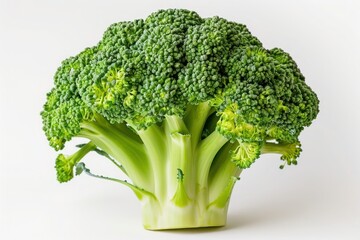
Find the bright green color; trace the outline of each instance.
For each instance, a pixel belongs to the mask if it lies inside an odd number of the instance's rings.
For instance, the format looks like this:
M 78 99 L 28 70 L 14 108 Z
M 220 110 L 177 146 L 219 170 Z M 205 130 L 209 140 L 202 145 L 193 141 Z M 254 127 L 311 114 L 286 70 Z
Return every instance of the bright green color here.
M 309 126 L 318 113 L 318 100 L 316 94 L 306 84 L 303 76 L 290 55 L 278 48 L 267 50 L 256 37 L 252 36 L 246 26 L 217 17 L 201 19 L 194 11 L 172 9 L 155 12 L 144 20 L 115 23 L 108 28 L 97 45 L 63 61 L 54 77 L 55 87 L 47 94 L 47 101 L 41 114 L 45 132 L 51 146 L 58 150 L 64 149 L 64 143 L 75 137 L 87 138 L 91 142 L 81 145 L 77 153 L 67 157 L 60 154 L 55 162 L 59 182 L 67 182 L 73 178 L 75 169 L 77 174 L 84 172 L 92 176 L 121 183 L 131 188 L 142 203 L 144 227 L 148 229 L 186 228 L 210 226 L 221 226 L 225 224 L 230 195 L 242 169 L 250 167 L 261 154 L 270 153 L 280 154 L 284 164 L 295 164 L 301 150 L 298 136 L 305 126 Z M 81 160 L 90 151 L 95 151 L 110 160 L 128 177 L 130 181 L 116 179 L 93 174 Z

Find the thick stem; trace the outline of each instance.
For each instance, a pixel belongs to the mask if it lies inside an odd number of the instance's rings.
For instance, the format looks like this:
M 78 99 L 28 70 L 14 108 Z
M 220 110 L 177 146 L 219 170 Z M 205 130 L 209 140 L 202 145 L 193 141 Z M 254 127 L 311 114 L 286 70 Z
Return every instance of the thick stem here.
M 183 196 L 185 197 L 184 201 L 187 201 L 187 198 L 195 198 L 195 173 L 194 168 L 195 170 L 193 155 L 191 149 L 191 136 L 188 134 L 182 134 L 178 132 L 175 132 L 170 135 L 171 141 L 169 159 L 168 172 L 166 173 L 168 177 L 168 193 L 172 196 L 176 198 L 176 195 Z M 182 175 L 180 180 L 177 174 L 180 170 Z M 179 181 L 181 182 L 179 187 Z
M 144 145 L 138 141 L 128 136 L 118 132 L 116 128 L 112 128 L 111 125 L 102 124 L 98 122 L 86 122 L 81 125 L 82 129 L 79 134 L 80 137 L 84 137 L 90 139 L 97 146 L 106 152 L 120 163 L 126 170 L 129 177 L 136 186 L 143 188 L 149 191 L 153 191 L 153 179 L 152 172 L 149 165 L 149 161 L 145 152 Z
M 161 201 L 166 197 L 166 192 L 163 190 L 166 189 L 166 181 L 164 181 L 164 176 L 166 168 L 166 153 L 167 155 L 166 149 L 168 148 L 165 136 L 164 130 L 155 124 L 144 130 L 138 130 L 137 132 L 143 143 L 144 143 L 151 166 L 153 172 L 154 180 L 154 192 L 156 197 Z
M 174 133 L 189 134 L 191 134 L 190 133 L 183 119 L 177 116 L 171 115 L 173 116 L 166 116 L 165 121 L 164 127 L 167 135 Z
M 90 139 L 97 146 L 123 165 L 133 185 L 122 180 L 95 175 L 92 176 L 128 185 L 139 197 L 143 207 L 143 220 L 145 228 L 154 230 L 159 229 L 187 228 L 217 226 L 225 226 L 229 199 L 234 185 L 240 172 L 229 159 L 229 152 L 235 144 L 231 143 L 215 129 L 205 139 L 201 140 L 201 135 L 205 124 L 212 112 L 212 108 L 206 103 L 195 106 L 189 107 L 186 117 L 183 119 L 177 116 L 167 116 L 161 126 L 154 125 L 144 130 L 129 131 L 126 125 L 119 125 L 115 127 L 102 118 L 97 122 L 91 122 L 83 123 L 80 135 Z M 214 117 L 211 123 L 216 122 Z
M 238 179 L 239 181 L 239 178 L 234 176 L 231 176 L 229 179 L 227 184 L 218 197 L 208 205 L 208 208 L 214 207 L 215 206 L 219 208 L 223 208 L 228 206 L 232 191 L 235 184 Z
M 208 227 L 223 226 L 226 224 L 227 214 L 227 205 L 224 207 L 210 206 L 212 207 L 200 209 L 198 206 L 198 202 L 194 202 L 185 206 L 177 206 L 172 202 L 168 202 L 164 205 L 159 205 L 157 202 L 150 199 L 143 203 L 142 214 L 143 212 L 143 224 L 146 229 L 153 230 L 175 229 L 190 228 Z
M 211 166 L 209 177 L 209 197 L 211 204 L 218 204 L 226 202 L 231 196 L 232 189 L 242 170 L 236 166 L 236 164 L 231 161 L 232 152 L 237 148 L 237 142 L 234 143 L 228 142 L 219 152 L 216 156 Z
M 192 139 L 192 149 L 196 149 L 195 148 L 201 139 L 202 132 L 205 124 L 208 118 L 214 110 L 207 102 L 204 102 L 197 105 L 193 105 L 189 106 L 186 113 L 184 118 L 184 122 L 186 125 L 188 130 L 191 135 Z
M 220 150 L 222 156 L 227 159 L 216 159 L 221 156 L 216 155 L 215 160 L 212 164 L 211 171 L 215 178 L 221 180 L 221 185 L 213 184 L 212 188 L 209 188 L 211 181 L 202 189 L 197 189 L 195 197 L 189 197 L 187 194 L 189 187 L 184 187 L 182 180 L 185 180 L 187 176 L 180 171 L 177 180 L 177 189 L 176 194 L 172 198 L 160 203 L 153 200 L 146 200 L 143 204 L 143 224 L 146 229 L 157 230 L 167 229 L 190 228 L 217 226 L 225 226 L 229 201 L 233 187 L 238 178 L 237 177 L 240 173 L 237 167 L 228 158 L 228 153 L 233 144 L 229 143 Z M 209 146 L 208 150 L 212 149 L 209 144 L 214 142 L 209 139 L 201 146 Z M 169 179 L 175 179 L 174 174 L 167 172 Z M 189 183 L 193 186 L 199 185 L 195 180 Z M 170 154 L 182 156 L 175 151 Z M 212 153 L 207 156 L 212 159 L 210 156 L 217 153 Z M 183 151 L 186 151 L 186 148 L 179 148 Z M 202 148 L 203 154 L 205 154 L 205 148 Z M 220 171 L 225 171 L 225 174 L 221 174 Z M 211 197 L 209 200 L 208 190 Z M 200 160 L 195 158 L 194 161 Z M 175 133 L 177 137 L 179 134 Z M 212 136 L 215 138 L 215 134 Z M 212 165 L 217 165 L 217 167 Z
M 187 127 L 181 118 L 176 116 L 167 116 L 165 122 L 164 129 L 165 127 L 165 135 L 167 139 L 167 156 L 166 165 L 167 167 L 165 172 L 166 178 L 167 187 L 166 191 L 168 195 L 167 197 L 173 198 L 177 193 L 177 189 L 181 190 L 181 188 L 178 188 L 178 181 L 177 177 L 178 169 L 180 169 L 184 175 L 183 186 L 187 194 L 190 198 L 194 196 L 195 187 L 194 186 L 194 166 L 193 155 L 191 145 L 192 137 L 189 133 Z
M 228 139 L 215 130 L 215 131 L 208 136 L 208 137 L 201 141 L 198 147 L 196 156 L 197 158 L 197 182 L 202 186 L 206 187 L 207 185 L 207 181 L 210 168 L 214 158 L 219 151 L 224 145 L 224 144 L 228 142 Z

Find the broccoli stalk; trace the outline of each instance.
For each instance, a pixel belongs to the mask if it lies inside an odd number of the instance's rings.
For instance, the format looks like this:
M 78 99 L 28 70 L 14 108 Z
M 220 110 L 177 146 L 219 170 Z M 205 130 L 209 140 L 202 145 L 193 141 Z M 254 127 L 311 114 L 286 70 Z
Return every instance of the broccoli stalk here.
M 80 145 L 79 151 L 69 156 L 59 154 L 55 165 L 59 182 L 66 182 L 83 172 L 90 176 L 122 184 L 130 188 L 142 203 L 143 223 L 146 229 L 188 228 L 225 225 L 229 202 L 232 190 L 242 171 L 251 166 L 261 155 L 270 153 L 279 154 L 285 165 L 296 164 L 301 151 L 301 145 L 298 139 L 299 133 L 317 117 L 319 102 L 315 93 L 306 84 L 303 76 L 290 56 L 281 49 L 265 49 L 257 38 L 251 35 L 246 26 L 217 17 L 202 19 L 194 11 L 171 9 L 157 11 L 144 20 L 116 23 L 110 26 L 99 43 L 62 62 L 54 77 L 54 88 L 49 92 L 42 112 L 43 128 L 51 146 L 57 150 L 63 149 L 65 143 L 76 137 L 88 139 L 89 143 Z M 128 178 L 123 180 L 92 173 L 82 160 L 92 150 L 112 162 Z

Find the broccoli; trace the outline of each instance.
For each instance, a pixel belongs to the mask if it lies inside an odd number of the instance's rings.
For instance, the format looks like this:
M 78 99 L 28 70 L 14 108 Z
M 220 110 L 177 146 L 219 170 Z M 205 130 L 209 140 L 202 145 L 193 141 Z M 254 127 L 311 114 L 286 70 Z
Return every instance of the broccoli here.
M 144 19 L 112 24 L 105 32 L 101 41 L 95 46 L 87 48 L 77 55 L 64 60 L 54 76 L 54 87 L 47 95 L 47 100 L 41 113 L 44 131 L 51 146 L 57 151 L 63 149 L 65 143 L 76 137 L 88 139 L 88 143 L 79 145 L 79 151 L 70 156 L 60 154 L 56 160 L 57 180 L 63 183 L 82 173 L 99 178 L 114 181 L 128 186 L 142 203 L 143 223 L 146 229 L 160 229 L 187 228 L 225 225 L 229 201 L 232 190 L 242 170 L 248 168 L 263 154 L 272 153 L 280 155 L 283 162 L 280 167 L 297 163 L 301 149 L 299 133 L 315 119 L 319 111 L 319 101 L 316 95 L 306 83 L 303 75 L 290 55 L 279 48 L 265 49 L 260 41 L 250 33 L 245 25 L 228 21 L 220 17 L 202 18 L 193 11 L 177 9 L 156 11 Z M 93 174 L 81 160 L 90 152 L 97 152 L 112 162 L 129 179 L 123 180 Z

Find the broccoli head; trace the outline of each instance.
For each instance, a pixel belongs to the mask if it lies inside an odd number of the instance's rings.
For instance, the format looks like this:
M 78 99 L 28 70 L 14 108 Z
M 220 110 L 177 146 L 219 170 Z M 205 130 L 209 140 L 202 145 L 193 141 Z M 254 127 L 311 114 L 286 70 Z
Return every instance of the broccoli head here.
M 252 35 L 245 25 L 229 21 L 219 17 L 202 18 L 195 12 L 182 9 L 170 9 L 156 11 L 145 19 L 115 23 L 107 29 L 99 43 L 63 61 L 54 76 L 54 88 L 49 92 L 42 113 L 43 129 L 51 146 L 56 150 L 62 150 L 67 142 L 76 137 L 88 139 L 89 143 L 81 145 L 79 151 L 68 157 L 60 153 L 55 163 L 59 182 L 66 182 L 72 179 L 75 168 L 92 176 L 122 183 L 131 188 L 143 203 L 144 226 L 149 229 L 179 228 L 224 225 L 231 191 L 242 170 L 249 167 L 263 154 L 270 153 L 279 154 L 285 165 L 296 164 L 301 151 L 299 135 L 303 129 L 311 124 L 319 112 L 319 101 L 316 95 L 306 83 L 304 77 L 295 62 L 288 53 L 278 48 L 266 49 L 258 39 Z M 116 179 L 90 173 L 81 160 L 89 151 L 95 151 L 113 162 L 131 181 Z

